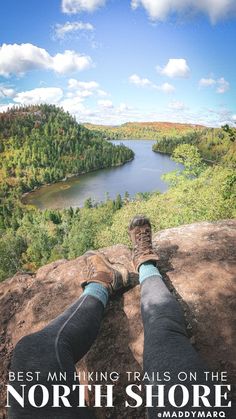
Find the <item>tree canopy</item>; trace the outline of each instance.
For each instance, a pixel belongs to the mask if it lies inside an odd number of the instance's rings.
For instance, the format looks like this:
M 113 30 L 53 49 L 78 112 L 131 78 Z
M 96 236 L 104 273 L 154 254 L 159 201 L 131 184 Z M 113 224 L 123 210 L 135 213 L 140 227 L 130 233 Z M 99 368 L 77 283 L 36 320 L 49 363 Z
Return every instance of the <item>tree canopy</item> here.
M 138 213 L 146 214 L 151 220 L 155 231 L 166 228 L 199 221 L 211 221 L 236 217 L 236 177 L 235 173 L 232 146 L 226 151 L 229 144 L 236 144 L 227 137 L 228 133 L 223 130 L 214 131 L 213 138 L 210 130 L 204 134 L 193 133 L 176 138 L 163 138 L 157 142 L 157 149 L 170 152 L 175 161 L 184 165 L 184 170 L 179 170 L 164 177 L 171 185 L 167 193 L 140 193 L 131 198 L 128 192 L 122 198 L 119 194 L 113 201 L 108 196 L 106 201 L 98 204 L 89 199 L 85 203 L 83 208 L 73 208 L 61 210 L 47 210 L 41 211 L 32 207 L 23 205 L 20 198 L 23 191 L 29 190 L 41 184 L 61 179 L 70 174 L 123 163 L 133 157 L 133 153 L 127 148 L 123 146 L 117 148 L 102 138 L 100 133 L 89 132 L 86 128 L 81 127 L 70 115 L 53 106 L 43 105 L 39 107 L 30 107 L 13 110 L 0 115 L 1 171 L 0 238 L 0 280 L 4 280 L 18 270 L 33 271 L 42 265 L 61 258 L 75 258 L 91 248 L 95 249 L 118 243 L 129 244 L 127 226 L 130 219 Z M 207 166 L 203 161 L 206 155 L 204 150 L 209 150 L 207 156 L 218 156 L 213 164 Z

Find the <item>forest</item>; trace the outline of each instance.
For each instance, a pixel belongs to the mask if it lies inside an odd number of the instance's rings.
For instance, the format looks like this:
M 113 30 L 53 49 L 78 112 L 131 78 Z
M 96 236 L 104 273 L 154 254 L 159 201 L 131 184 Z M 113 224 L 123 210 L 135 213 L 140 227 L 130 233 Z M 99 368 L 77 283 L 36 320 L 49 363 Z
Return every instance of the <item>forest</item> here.
M 158 152 L 162 152 L 171 155 L 176 147 L 181 144 L 188 144 L 195 145 L 200 152 L 202 157 L 206 160 L 214 163 L 219 162 L 228 166 L 236 167 L 236 129 L 232 128 L 227 125 L 225 125 L 219 129 L 215 128 L 206 128 L 203 130 L 196 132 L 192 132 L 186 135 L 173 137 L 174 136 L 164 136 L 155 143 L 153 147 L 153 151 Z
M 110 140 L 123 139 L 121 140 L 130 139 L 139 139 L 156 140 L 160 139 L 164 137 L 173 137 L 182 136 L 193 132 L 197 132 L 201 131 L 206 128 L 200 125 L 188 124 L 175 123 L 167 122 L 129 122 L 118 126 L 109 126 L 89 124 L 85 124 L 86 127 L 94 132 L 98 132 L 102 134 L 106 139 Z
M 35 107 L 19 111 L 28 114 L 21 116 L 15 110 L 6 115 L 1 115 L 1 172 L 0 241 L 0 280 L 4 280 L 18 271 L 33 272 L 40 266 L 61 258 L 75 258 L 91 248 L 96 249 L 118 243 L 130 244 L 127 233 L 127 226 L 131 217 L 138 213 L 145 214 L 150 217 L 154 231 L 199 221 L 213 221 L 236 217 L 236 177 L 234 164 L 227 154 L 226 148 L 235 150 L 234 129 L 225 127 L 218 131 L 224 133 L 227 146 L 209 166 L 204 160 L 200 141 L 188 140 L 184 134 L 181 142 L 169 141 L 168 149 L 162 150 L 171 154 L 174 161 L 184 164 L 184 170 L 177 170 L 164 176 L 164 180 L 170 185 L 168 191 L 162 194 L 157 191 L 153 193 L 140 193 L 133 197 L 126 193 L 124 197 L 118 196 L 113 200 L 108 198 L 103 203 L 93 203 L 89 198 L 82 208 L 72 208 L 61 210 L 39 210 L 33 207 L 23 205 L 20 198 L 23 191 L 35 186 L 29 183 L 28 176 L 40 182 L 47 181 L 41 177 L 49 170 L 61 170 L 62 178 L 79 166 L 81 170 L 90 169 L 92 162 L 103 164 L 100 152 L 107 158 L 107 164 L 119 164 L 133 157 L 128 148 L 122 147 L 117 149 L 101 138 L 101 133 L 90 132 L 77 124 L 73 118 L 54 107 Z M 214 143 L 206 147 L 209 151 L 209 158 L 215 156 Z M 77 162 L 72 158 L 75 153 L 84 157 Z M 225 139 L 217 137 L 221 142 Z M 98 153 L 97 161 L 95 149 Z M 95 160 L 90 159 L 92 154 Z M 56 166 L 57 160 L 61 163 Z M 67 161 L 71 162 L 67 167 Z
M 133 152 L 125 146 L 116 146 L 104 140 L 100 133 L 92 132 L 77 123 L 73 117 L 61 109 L 51 105 L 41 105 L 11 109 L 7 112 L 0 114 L 0 189 L 4 192 L 7 188 L 16 190 L 20 193 L 32 190 L 41 185 L 54 182 L 75 174 L 79 174 L 102 168 L 120 165 L 134 157 Z
M 107 140 L 120 139 L 139 139 L 156 140 L 156 143 L 153 147 L 153 151 L 165 153 L 171 155 L 175 148 L 181 144 L 191 144 L 197 146 L 203 158 L 214 162 L 225 161 L 227 165 L 231 165 L 235 168 L 236 160 L 236 129 L 225 125 L 220 128 L 210 128 L 200 125 L 187 124 L 164 122 L 145 122 L 141 123 L 126 123 L 120 126 L 102 126 L 90 124 L 84 125 L 94 132 L 102 134 Z

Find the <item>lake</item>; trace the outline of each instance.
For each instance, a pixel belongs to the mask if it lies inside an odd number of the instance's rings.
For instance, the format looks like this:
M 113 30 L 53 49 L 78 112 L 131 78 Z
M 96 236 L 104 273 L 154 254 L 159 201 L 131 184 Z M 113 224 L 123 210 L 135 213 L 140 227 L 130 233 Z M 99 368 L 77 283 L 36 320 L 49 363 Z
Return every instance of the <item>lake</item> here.
M 135 152 L 135 159 L 122 166 L 99 170 L 86 174 L 71 178 L 64 182 L 59 182 L 51 185 L 45 186 L 24 196 L 23 203 L 33 205 L 40 209 L 53 208 L 65 208 L 82 206 L 85 200 L 90 197 L 96 202 L 104 200 L 108 194 L 110 198 L 114 198 L 120 193 L 123 197 L 127 190 L 132 198 L 138 192 L 166 191 L 168 187 L 166 183 L 161 180 L 161 176 L 165 173 L 175 170 L 178 165 L 172 161 L 169 156 L 152 152 L 152 146 L 156 141 L 142 140 L 127 140 L 122 142 Z M 119 144 L 123 141 L 111 141 L 115 144 Z

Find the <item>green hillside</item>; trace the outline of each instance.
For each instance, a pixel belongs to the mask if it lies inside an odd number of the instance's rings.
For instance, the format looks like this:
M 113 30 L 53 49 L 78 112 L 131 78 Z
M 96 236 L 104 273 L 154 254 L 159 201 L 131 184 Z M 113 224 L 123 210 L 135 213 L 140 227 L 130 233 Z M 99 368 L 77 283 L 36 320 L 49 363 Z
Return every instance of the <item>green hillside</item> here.
M 6 189 L 12 188 L 17 189 L 19 193 L 33 189 L 38 186 L 60 180 L 73 174 L 79 174 L 102 168 L 119 165 L 133 158 L 133 152 L 125 146 L 114 146 L 103 139 L 101 134 L 93 132 L 78 124 L 71 115 L 52 105 L 43 105 L 11 109 L 4 113 L 0 113 L 0 186 L 3 194 Z
M 226 126 L 219 128 L 206 128 L 200 131 L 187 134 L 180 136 L 164 136 L 158 140 L 153 147 L 153 151 L 159 152 L 163 152 L 171 155 L 176 147 L 181 144 L 191 144 L 196 146 L 204 159 L 215 162 L 219 162 L 228 166 L 236 167 L 236 129 Z

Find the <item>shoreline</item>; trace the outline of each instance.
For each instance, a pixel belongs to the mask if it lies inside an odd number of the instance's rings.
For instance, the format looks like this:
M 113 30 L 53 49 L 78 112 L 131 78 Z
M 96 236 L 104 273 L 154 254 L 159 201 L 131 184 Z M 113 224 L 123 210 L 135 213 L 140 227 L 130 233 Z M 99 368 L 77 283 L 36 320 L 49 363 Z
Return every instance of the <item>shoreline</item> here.
M 158 139 L 144 138 L 124 138 L 126 139 L 122 138 L 123 139 L 117 138 L 105 138 L 106 141 L 133 141 L 131 140 L 136 141 L 156 141 L 154 142 L 158 141 Z
M 90 170 L 91 171 L 86 172 L 82 172 L 75 174 L 69 174 L 64 178 L 60 180 L 55 181 L 45 184 L 39 185 L 41 186 L 37 186 L 33 189 L 29 191 L 23 193 L 21 197 L 21 201 L 23 205 L 32 205 L 23 202 L 24 198 L 25 198 L 30 194 L 32 194 L 40 189 L 53 185 L 65 182 L 69 180 L 70 179 L 78 177 L 84 175 L 100 170 L 104 169 L 108 169 L 118 167 L 120 167 L 134 160 L 135 156 L 134 157 L 120 164 L 113 165 L 108 167 L 102 167 Z
M 217 164 L 217 162 L 213 160 L 202 158 L 202 160 L 210 165 Z M 156 151 L 152 149 L 153 152 L 156 153 L 162 154 L 164 155 L 171 156 L 171 153 L 166 152 L 158 150 L 159 151 Z

